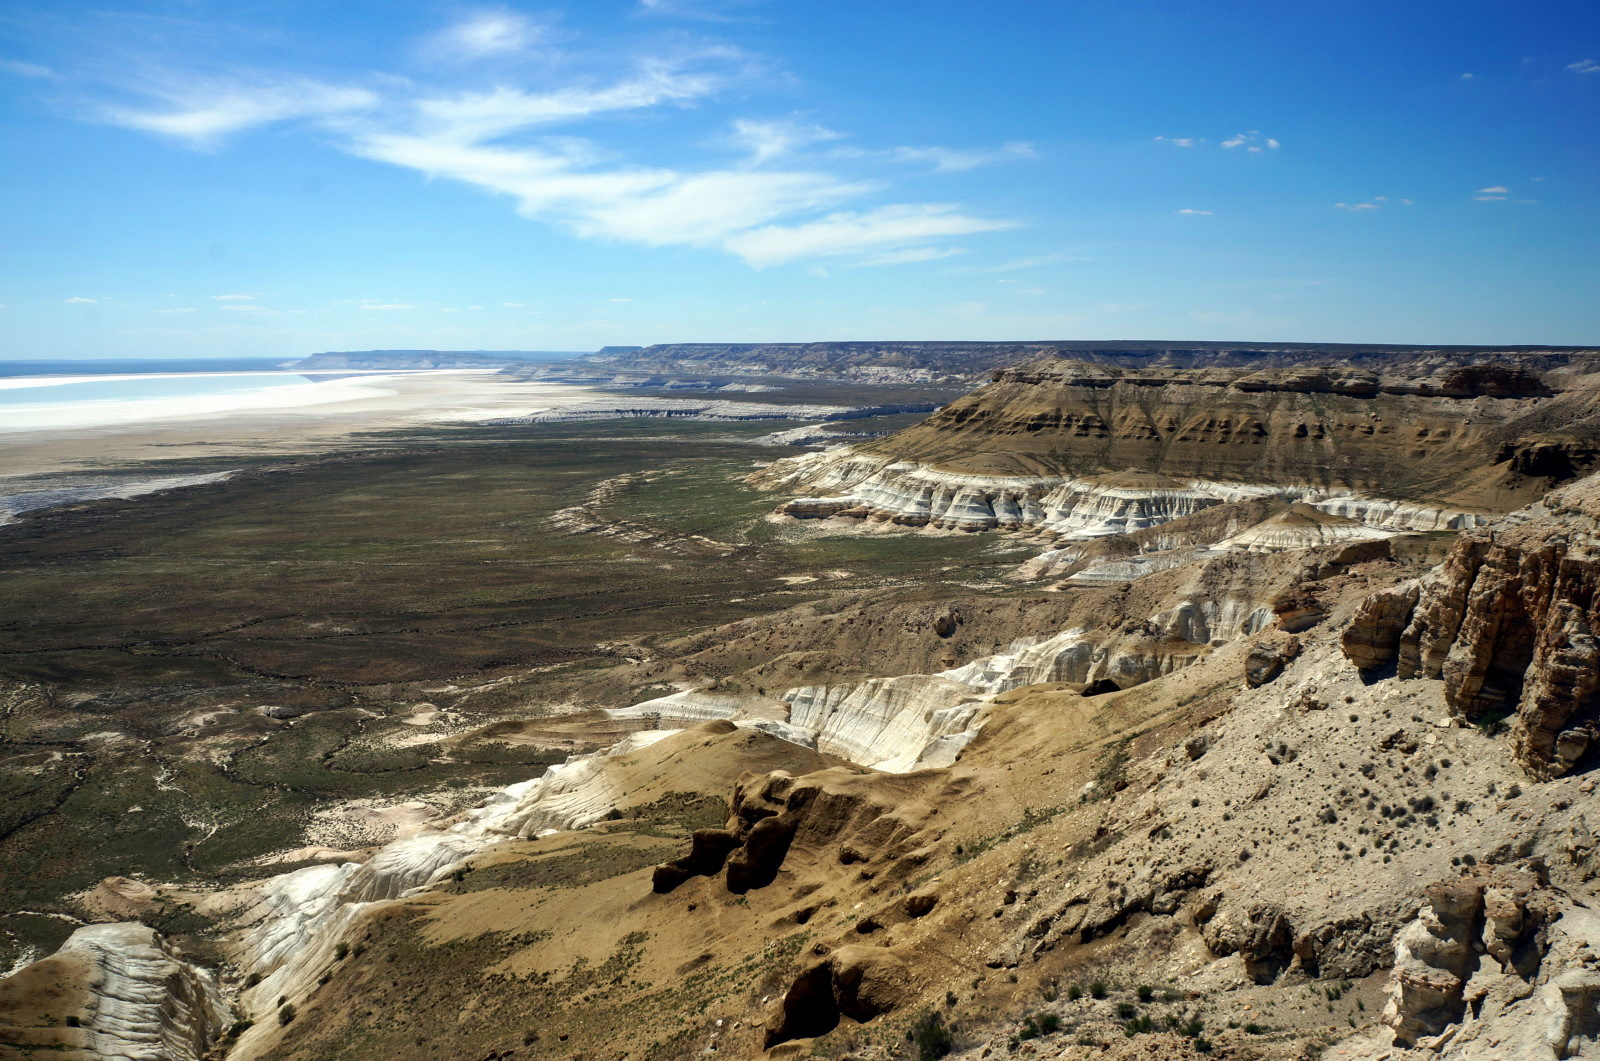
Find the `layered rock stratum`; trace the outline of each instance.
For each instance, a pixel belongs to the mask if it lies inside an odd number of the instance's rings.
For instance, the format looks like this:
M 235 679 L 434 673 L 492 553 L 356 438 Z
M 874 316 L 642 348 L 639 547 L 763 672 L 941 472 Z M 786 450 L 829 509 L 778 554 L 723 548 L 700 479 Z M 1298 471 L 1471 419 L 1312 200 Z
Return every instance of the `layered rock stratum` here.
M 114 936 L 143 957 L 138 1024 L 175 1056 L 250 1058 L 965 1057 L 1547 1061 L 1600 1054 L 1600 811 L 1594 801 L 1600 717 L 1595 554 L 1600 515 L 1593 377 L 1581 356 L 1441 353 L 1189 369 L 1172 350 L 1160 366 L 1053 361 L 1010 370 L 906 432 L 771 463 L 754 480 L 794 495 L 757 529 L 798 539 L 857 534 L 866 547 L 930 547 L 972 531 L 1024 538 L 1038 555 L 990 579 L 952 567 L 926 587 L 823 571 L 790 607 L 627 646 L 562 690 L 608 744 L 381 846 L 193 899 L 213 920 L 194 954 L 131 922 L 82 929 L 60 953 L 1 981 L 0 1047 L 106 1057 L 123 1012 L 99 1003 L 85 943 Z M 555 534 L 621 536 L 671 563 L 735 555 L 748 541 L 663 536 L 612 512 L 627 483 L 610 477 L 547 522 Z M 116 917 L 156 901 L 119 885 Z

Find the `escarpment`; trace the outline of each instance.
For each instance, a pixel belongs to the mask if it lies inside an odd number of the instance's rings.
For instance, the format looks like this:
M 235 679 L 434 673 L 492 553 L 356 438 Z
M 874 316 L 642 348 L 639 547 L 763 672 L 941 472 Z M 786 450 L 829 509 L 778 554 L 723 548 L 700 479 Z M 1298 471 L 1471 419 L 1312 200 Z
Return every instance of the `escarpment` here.
M 1307 502 L 1326 515 L 1377 528 L 1420 530 L 1469 527 L 1535 499 L 1558 482 L 1586 472 L 1600 455 L 1597 382 L 1573 368 L 1541 372 L 1520 362 L 1395 366 L 1382 371 L 1351 367 L 1132 369 L 1073 361 L 1050 361 L 997 371 L 989 383 L 903 432 L 847 450 L 832 450 L 778 462 L 755 480 L 774 489 L 809 492 L 783 509 L 798 519 L 849 516 L 906 525 L 968 530 L 1023 529 L 1071 538 L 1133 532 L 1227 503 L 1261 496 Z
M 1381 372 L 1331 367 L 1304 367 L 1255 371 L 1216 369 L 1135 371 L 1071 362 L 1051 362 L 995 372 L 994 381 L 898 435 L 863 447 L 864 451 L 929 463 L 948 471 L 990 474 L 1090 474 L 1131 469 L 1183 479 L 1299 485 L 1406 498 L 1432 486 L 1430 497 L 1453 494 L 1448 476 L 1513 459 L 1521 425 L 1557 396 L 1554 385 L 1576 387 L 1592 400 L 1586 385 L 1555 374 L 1549 379 L 1520 365 L 1455 366 L 1437 371 Z
M 1600 620 L 1600 556 L 1596 517 L 1600 515 L 1600 481 L 1592 477 L 1551 494 L 1542 504 L 1484 529 L 1463 535 L 1440 568 L 1416 586 L 1396 587 L 1365 600 L 1344 639 L 1345 656 L 1368 672 L 1393 665 L 1401 678 L 1442 678 L 1451 708 L 1470 721 L 1492 727 L 1508 719 L 1517 758 L 1534 777 L 1559 777 L 1584 762 L 1600 732 L 1600 645 L 1594 633 Z
M 222 883 L 122 881 L 139 900 L 84 916 L 148 917 L 162 929 L 128 923 L 82 928 L 60 952 L 0 981 L 0 1055 L 378 1061 L 419 1056 L 494 1059 L 937 1056 L 1286 1061 L 1316 1054 L 1336 1061 L 1556 1061 L 1600 1052 L 1600 817 L 1594 806 L 1600 732 L 1600 475 L 1547 490 L 1589 466 L 1586 380 L 1561 358 L 1193 364 L 1195 352 L 1169 351 L 1166 363 L 1040 364 L 1002 371 L 991 386 L 894 439 L 777 462 L 760 479 L 812 492 L 778 517 L 744 494 L 742 514 L 712 525 L 705 501 L 746 473 L 755 450 L 718 450 L 718 480 L 645 468 L 568 486 L 550 523 L 582 522 L 581 547 L 625 547 L 633 571 L 692 566 L 721 611 L 679 600 L 623 631 L 575 613 L 621 591 L 580 586 L 540 617 L 594 631 L 593 654 L 373 693 L 346 744 L 382 728 L 391 694 L 408 711 L 387 727 L 397 749 L 439 759 L 516 758 L 513 778 L 407 795 L 446 804 L 406 833 L 333 849 L 288 829 L 298 863 L 229 863 Z M 275 740 L 302 735 L 309 719 L 251 711 L 250 722 Z M 685 528 L 671 550 L 632 535 L 658 525 Z M 202 754 L 245 756 L 247 746 L 213 739 Z M 476 697 L 494 721 L 456 722 Z M 422 694 L 437 728 L 409 712 Z

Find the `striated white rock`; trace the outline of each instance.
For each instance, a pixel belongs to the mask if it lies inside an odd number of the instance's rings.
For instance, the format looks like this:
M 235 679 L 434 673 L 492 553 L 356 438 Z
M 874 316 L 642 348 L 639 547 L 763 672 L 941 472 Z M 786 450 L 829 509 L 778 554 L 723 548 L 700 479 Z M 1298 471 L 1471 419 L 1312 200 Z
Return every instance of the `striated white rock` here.
M 82 964 L 89 999 L 82 1022 L 85 1051 L 91 1056 L 129 1061 L 199 1061 L 231 1023 L 231 1015 L 210 972 L 179 958 L 153 928 L 139 923 L 94 924 L 77 929 L 52 957 Z
M 1271 608 L 1252 601 L 1229 598 L 1187 600 L 1151 618 L 1151 622 L 1162 635 L 1199 644 L 1208 644 L 1215 640 L 1227 640 L 1256 633 L 1271 624 L 1275 617 Z
M 981 706 L 978 688 L 940 675 L 906 675 L 870 680 L 859 684 L 802 686 L 785 691 L 781 696 L 790 704 L 790 726 L 815 735 L 815 748 L 882 771 L 901 772 L 949 763 L 976 731 L 967 734 Z
M 1050 532 L 1067 539 L 1101 537 L 1150 528 L 1225 502 L 1267 497 L 1306 502 L 1326 514 L 1391 531 L 1423 531 L 1467 528 L 1487 523 L 1485 515 L 1350 494 L 1329 495 L 1326 491 L 1303 485 L 1267 485 L 1179 479 L 1131 471 L 1082 479 L 1065 476 L 1000 476 L 947 472 L 925 464 L 858 453 L 845 445 L 777 461 L 757 477 L 762 484 L 779 489 L 804 489 L 815 493 L 791 501 L 782 511 L 803 519 L 844 514 L 905 525 L 969 531 L 1022 527 Z
M 634 752 L 680 731 L 654 730 L 634 734 L 601 752 L 572 756 L 535 779 L 508 786 L 445 829 L 425 831 L 384 845 L 368 862 L 309 867 L 270 878 L 256 887 L 252 902 L 239 919 L 245 927 L 236 942 L 241 967 L 266 977 L 250 997 L 266 1000 L 293 994 L 326 961 L 341 932 L 364 904 L 399 898 L 439 880 L 477 850 L 510 836 L 525 836 L 589 825 L 604 818 L 623 796 L 605 768 L 608 759 Z
M 1418 531 L 1459 530 L 1485 526 L 1495 518 L 1487 515 L 1350 494 L 1310 501 L 1313 506 L 1327 513 L 1345 517 L 1368 525 L 1399 531 Z
M 1012 642 L 1004 652 L 981 658 L 957 668 L 941 672 L 941 676 L 971 685 L 991 695 L 1026 685 L 1054 682 L 1089 682 L 1094 665 L 1103 659 L 1103 650 L 1085 638 L 1086 630 L 1078 628 L 1065 631 L 1048 638 L 1025 638 Z
M 783 719 L 788 715 L 781 702 L 762 697 L 715 693 L 701 690 L 679 692 L 641 702 L 630 707 L 606 709 L 608 717 L 670 720 L 677 723 L 693 724 L 706 721 L 760 717 Z
M 1323 502 L 1317 506 L 1297 504 L 1218 543 L 1216 549 L 1268 553 L 1312 548 L 1392 537 L 1397 531 L 1373 526 L 1355 519 L 1329 512 L 1324 507 L 1332 502 Z

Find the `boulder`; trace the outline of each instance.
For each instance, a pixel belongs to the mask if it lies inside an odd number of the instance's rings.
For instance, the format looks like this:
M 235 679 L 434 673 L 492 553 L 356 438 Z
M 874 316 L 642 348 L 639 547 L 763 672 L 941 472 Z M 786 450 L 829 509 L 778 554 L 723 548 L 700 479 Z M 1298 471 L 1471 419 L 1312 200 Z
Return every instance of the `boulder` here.
M 1289 662 L 1299 655 L 1301 644 L 1297 638 L 1290 637 L 1282 640 L 1268 640 L 1255 643 L 1246 657 L 1244 667 L 1246 683 L 1249 688 L 1257 688 L 1274 680 Z

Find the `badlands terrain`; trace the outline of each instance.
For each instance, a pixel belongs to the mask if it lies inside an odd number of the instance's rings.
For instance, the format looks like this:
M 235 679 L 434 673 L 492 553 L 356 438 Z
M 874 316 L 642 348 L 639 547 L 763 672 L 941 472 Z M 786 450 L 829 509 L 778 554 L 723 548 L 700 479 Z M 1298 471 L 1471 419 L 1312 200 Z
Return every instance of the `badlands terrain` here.
M 1600 1056 L 1600 817 L 1593 794 L 1600 755 L 1600 351 L 1168 344 L 819 344 L 815 347 L 656 347 L 605 352 L 546 372 L 629 395 L 567 416 L 390 432 L 168 493 L 38 512 L 0 530 L 5 598 L 0 663 L 0 1057 L 237 1059 L 839 1057 L 1537 1059 Z M 631 398 L 682 401 L 681 390 L 729 390 L 687 413 L 639 416 Z M 726 415 L 745 402 L 787 406 L 789 417 Z

